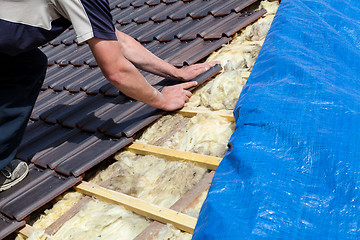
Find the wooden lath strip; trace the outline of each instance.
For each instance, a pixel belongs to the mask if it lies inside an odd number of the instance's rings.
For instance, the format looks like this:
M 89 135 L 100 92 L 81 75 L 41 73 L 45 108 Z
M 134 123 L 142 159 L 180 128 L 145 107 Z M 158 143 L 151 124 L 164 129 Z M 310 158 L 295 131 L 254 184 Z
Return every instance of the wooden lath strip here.
M 35 230 L 33 227 L 27 224 L 24 227 L 16 231 L 19 233 L 24 236 L 24 237 L 29 238 L 30 236 Z
M 75 187 L 76 190 L 84 194 L 97 197 L 98 199 L 114 204 L 123 205 L 125 208 L 138 214 L 152 219 L 164 223 L 169 223 L 181 230 L 185 231 L 189 233 L 193 233 L 197 220 L 197 219 L 170 209 L 157 206 L 140 199 L 121 193 L 117 192 L 84 181 Z
M 18 233 L 27 239 L 28 238 L 33 234 L 34 231 L 35 233 L 35 230 L 38 230 L 33 227 L 27 224 L 24 227 L 16 231 Z M 43 237 L 45 238 L 40 238 L 44 240 L 48 240 L 50 239 L 48 235 L 44 235 Z
M 164 158 L 168 160 L 183 161 L 189 161 L 194 163 L 198 165 L 215 171 L 222 159 L 217 157 L 210 156 L 199 154 L 187 152 L 179 151 L 171 149 L 150 145 L 135 142 L 126 148 L 130 151 L 137 154 L 146 155 L 150 154 L 159 157 Z
M 215 172 L 211 170 L 211 172 L 206 174 L 201 180 L 180 199 L 173 205 L 169 208 L 176 211 L 183 212 L 183 210 L 188 208 L 197 201 L 199 197 L 203 194 L 203 192 L 209 189 L 213 177 Z M 159 232 L 167 226 L 163 224 L 156 221 L 154 221 L 142 232 L 136 237 L 132 240 L 149 240 L 153 238 L 154 236 L 158 235 Z
M 62 215 L 55 221 L 45 229 L 45 233 L 49 235 L 54 235 L 65 223 L 66 222 L 76 215 L 84 206 L 92 200 L 92 198 L 88 196 L 86 196 L 83 198 L 70 209 Z
M 182 116 L 187 117 L 192 117 L 198 114 L 215 114 L 221 117 L 223 117 L 230 121 L 234 122 L 235 120 L 234 121 L 233 111 L 231 110 L 225 110 L 213 111 L 209 109 L 201 107 L 185 107 L 178 111 Z

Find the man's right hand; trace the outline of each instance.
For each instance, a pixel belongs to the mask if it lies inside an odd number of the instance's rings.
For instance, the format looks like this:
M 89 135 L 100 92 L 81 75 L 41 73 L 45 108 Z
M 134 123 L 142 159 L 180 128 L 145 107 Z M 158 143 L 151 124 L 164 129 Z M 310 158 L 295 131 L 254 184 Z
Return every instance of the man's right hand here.
M 193 81 L 189 82 L 187 82 L 171 86 L 164 87 L 164 88 L 160 94 L 159 93 L 156 99 L 155 98 L 156 103 L 155 105 L 159 108 L 168 111 L 173 111 L 183 107 L 185 103 L 189 101 L 189 99 L 192 95 L 192 94 L 188 89 L 197 85 L 197 82 Z

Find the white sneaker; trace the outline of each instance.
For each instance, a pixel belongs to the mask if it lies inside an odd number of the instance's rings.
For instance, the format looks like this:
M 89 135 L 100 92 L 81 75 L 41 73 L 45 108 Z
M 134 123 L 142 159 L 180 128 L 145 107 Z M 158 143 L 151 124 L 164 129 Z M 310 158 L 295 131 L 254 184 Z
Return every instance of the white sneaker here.
M 8 189 L 15 185 L 24 179 L 27 175 L 29 171 L 29 169 L 27 163 L 16 159 L 10 162 L 6 167 L 0 170 L 0 192 Z

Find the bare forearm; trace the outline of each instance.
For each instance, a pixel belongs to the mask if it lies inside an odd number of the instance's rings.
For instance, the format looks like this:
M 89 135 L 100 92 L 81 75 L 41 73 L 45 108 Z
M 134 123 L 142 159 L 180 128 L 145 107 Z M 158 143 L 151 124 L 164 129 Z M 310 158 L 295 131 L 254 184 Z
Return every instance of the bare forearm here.
M 164 61 L 150 52 L 134 39 L 131 37 L 119 31 L 116 31 L 117 36 L 119 44 L 121 45 L 124 50 L 123 54 L 126 58 L 138 68 L 145 71 L 167 78 L 172 79 L 177 79 L 182 80 L 180 70 L 172 65 Z
M 152 87 L 146 80 L 137 70 L 134 66 L 129 66 L 127 69 L 123 67 L 122 71 L 113 75 L 108 77 L 109 81 L 123 93 L 128 96 L 132 98 L 140 101 L 157 108 L 164 108 L 165 104 L 159 91 Z

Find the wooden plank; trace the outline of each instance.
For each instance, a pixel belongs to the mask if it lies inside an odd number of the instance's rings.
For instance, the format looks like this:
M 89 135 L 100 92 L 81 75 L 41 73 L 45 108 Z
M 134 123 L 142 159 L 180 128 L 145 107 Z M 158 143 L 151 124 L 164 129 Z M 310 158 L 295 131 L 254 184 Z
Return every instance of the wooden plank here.
M 27 238 L 31 237 L 29 236 L 36 230 L 33 227 L 27 224 L 24 227 L 16 231 Z
M 85 196 L 72 207 L 57 219 L 50 225 L 45 229 L 45 233 L 49 235 L 53 235 L 69 220 L 73 217 L 88 203 L 93 199 L 89 196 Z M 108 187 L 111 183 L 110 178 L 109 179 L 101 183 L 100 186 L 104 187 Z M 115 174 L 119 174 L 119 171 L 117 171 L 111 175 L 114 176 Z
M 185 231 L 189 233 L 193 233 L 197 220 L 197 219 L 167 208 L 163 208 L 147 202 L 143 200 L 104 188 L 94 184 L 92 184 L 84 181 L 75 187 L 76 190 L 84 194 L 97 197 L 98 199 L 114 204 L 122 204 L 125 208 L 138 214 L 152 219 L 164 223 L 169 223 L 181 230 Z
M 64 224 L 78 213 L 86 204 L 92 200 L 92 198 L 88 196 L 86 196 L 83 198 L 71 208 L 45 229 L 45 233 L 49 235 L 54 235 Z
M 207 168 L 211 170 L 216 170 L 217 166 L 218 166 L 222 159 L 217 157 L 210 156 L 199 154 L 187 152 L 179 151 L 171 149 L 150 145 L 135 142 L 126 148 L 134 153 L 144 155 L 150 154 L 159 157 L 164 158 L 168 160 L 183 161 L 190 161 L 197 165 Z
M 180 198 L 175 204 L 170 207 L 170 209 L 181 212 L 185 209 L 187 209 L 195 202 L 196 202 L 203 192 L 207 190 L 210 187 L 215 171 L 211 171 L 211 172 L 206 174 L 197 184 Z M 166 227 L 166 225 L 158 222 L 154 221 L 136 237 L 135 236 L 134 240 L 149 240 L 153 238 L 158 235 L 159 232 Z
M 178 113 L 186 117 L 192 117 L 199 113 L 206 114 L 215 114 L 221 117 L 223 117 L 230 121 L 234 122 L 235 120 L 234 121 L 233 111 L 231 110 L 225 110 L 213 111 L 207 108 L 201 107 L 185 107 L 178 111 Z

